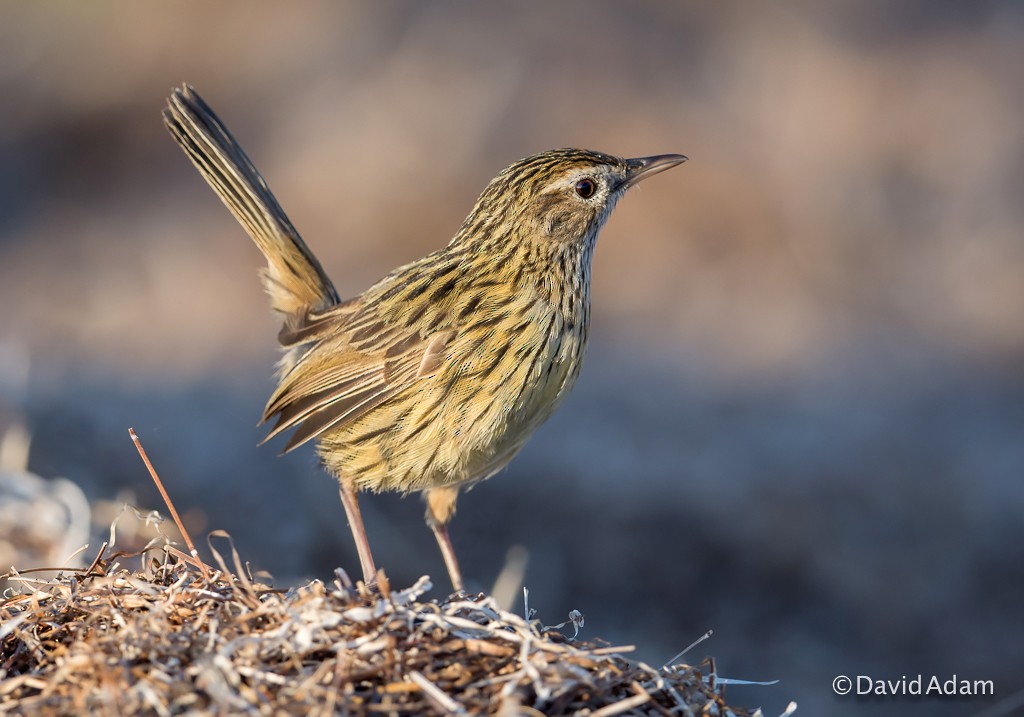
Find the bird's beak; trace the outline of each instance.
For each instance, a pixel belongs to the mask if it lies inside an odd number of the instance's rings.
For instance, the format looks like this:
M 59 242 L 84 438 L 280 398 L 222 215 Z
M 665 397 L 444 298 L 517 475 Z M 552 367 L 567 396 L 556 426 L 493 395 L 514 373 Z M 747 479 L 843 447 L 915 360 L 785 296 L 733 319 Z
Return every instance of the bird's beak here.
M 623 189 L 627 188 L 646 178 L 667 170 L 688 160 L 687 156 L 676 154 L 666 154 L 647 157 L 635 158 L 625 160 L 627 169 L 625 178 L 618 186 Z

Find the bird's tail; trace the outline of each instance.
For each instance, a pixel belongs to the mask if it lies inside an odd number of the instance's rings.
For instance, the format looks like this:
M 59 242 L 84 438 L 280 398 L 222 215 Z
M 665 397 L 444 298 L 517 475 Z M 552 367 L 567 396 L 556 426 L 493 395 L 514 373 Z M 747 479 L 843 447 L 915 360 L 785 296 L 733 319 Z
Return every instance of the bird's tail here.
M 190 85 L 174 90 L 163 113 L 165 123 L 173 136 L 209 184 L 244 228 L 265 256 L 268 266 L 263 272 L 264 285 L 271 298 L 272 308 L 287 318 L 301 316 L 312 310 L 322 309 L 339 302 L 337 292 L 316 258 L 303 241 L 256 168 L 219 118 Z

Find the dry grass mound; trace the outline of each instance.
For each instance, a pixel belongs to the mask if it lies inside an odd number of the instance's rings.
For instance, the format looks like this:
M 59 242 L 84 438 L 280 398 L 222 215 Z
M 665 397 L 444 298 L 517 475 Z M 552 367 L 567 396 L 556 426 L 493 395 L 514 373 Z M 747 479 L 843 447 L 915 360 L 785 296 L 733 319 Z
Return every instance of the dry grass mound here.
M 215 567 L 205 565 L 166 544 L 152 545 L 133 557 L 101 551 L 89 568 L 42 580 L 24 572 L 13 577 L 23 586 L 0 603 L 0 714 L 241 714 L 294 715 L 367 714 L 416 715 L 432 714 L 751 715 L 749 711 L 726 707 L 720 686 L 701 669 L 684 665 L 656 669 L 622 656 L 628 649 L 573 642 L 557 630 L 499 609 L 490 597 L 458 594 L 438 602 L 421 600 L 431 586 L 426 576 L 406 590 L 392 591 L 383 577 L 378 591 L 354 585 L 341 570 L 331 584 L 315 581 L 290 589 L 273 588 L 250 575 L 232 548 L 233 570 L 214 549 Z M 123 566 L 120 560 L 142 561 L 136 571 Z

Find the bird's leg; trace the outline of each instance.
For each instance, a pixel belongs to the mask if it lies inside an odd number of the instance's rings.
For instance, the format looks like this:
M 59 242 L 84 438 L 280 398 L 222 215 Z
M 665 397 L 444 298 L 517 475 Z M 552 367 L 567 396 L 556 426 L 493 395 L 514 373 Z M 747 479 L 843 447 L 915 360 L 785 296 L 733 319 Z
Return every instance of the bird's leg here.
M 368 539 L 362 519 L 356 492 L 348 482 L 340 480 L 340 495 L 354 539 L 362 568 L 364 581 L 368 587 L 375 582 L 377 572 L 372 556 Z
M 430 523 L 430 526 L 436 538 L 447 568 L 453 588 L 453 592 L 461 592 L 464 588 L 459 565 L 445 524 Z
M 434 534 L 437 541 L 446 565 L 454 591 L 459 592 L 463 590 L 463 582 L 456 555 L 447 530 L 447 525 L 455 513 L 458 490 L 457 486 L 430 489 L 424 492 L 427 504 L 426 521 Z

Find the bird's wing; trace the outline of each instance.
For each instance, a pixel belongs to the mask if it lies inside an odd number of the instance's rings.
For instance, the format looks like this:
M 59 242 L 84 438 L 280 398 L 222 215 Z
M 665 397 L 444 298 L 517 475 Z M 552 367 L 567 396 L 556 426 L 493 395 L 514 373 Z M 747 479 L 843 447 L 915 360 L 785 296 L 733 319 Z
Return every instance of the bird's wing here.
M 457 333 L 454 329 L 446 329 L 423 335 L 411 327 L 393 328 L 383 324 L 359 320 L 366 317 L 356 310 L 355 315 L 312 316 L 306 325 L 293 330 L 291 334 L 309 337 L 311 331 L 322 337 L 312 345 L 285 376 L 267 404 L 263 421 L 276 417 L 277 421 L 265 441 L 292 427 L 297 428 L 284 448 L 287 452 L 326 431 L 356 420 L 402 391 L 418 380 L 435 372 L 444 360 L 448 346 Z

